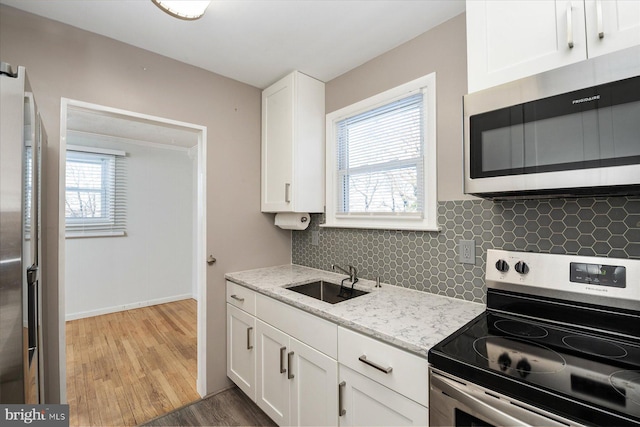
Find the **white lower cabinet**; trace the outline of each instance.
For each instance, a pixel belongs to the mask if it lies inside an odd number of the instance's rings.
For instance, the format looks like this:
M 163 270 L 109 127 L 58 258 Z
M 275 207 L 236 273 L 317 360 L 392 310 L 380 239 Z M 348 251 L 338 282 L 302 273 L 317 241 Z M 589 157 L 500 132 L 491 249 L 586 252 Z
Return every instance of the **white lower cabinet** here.
M 291 391 L 291 425 L 302 426 L 338 426 L 338 365 L 337 361 L 306 345 L 292 338 L 290 344 L 291 350 L 294 354 L 293 361 L 291 368 L 294 374 Z
M 314 426 L 329 426 L 338 424 L 337 407 L 337 362 L 331 358 L 261 321 L 257 319 L 257 405 L 279 425 Z
M 344 412 L 339 421 L 341 426 L 428 426 L 428 409 L 406 397 L 340 364 L 340 409 Z
M 233 283 L 227 281 L 227 376 L 246 394 L 279 426 L 428 426 L 428 367 L 425 359 L 367 336 L 342 327 L 319 317 Z
M 242 391 L 254 401 L 256 398 L 256 361 L 255 338 L 256 318 L 230 304 L 227 304 L 227 375 Z
M 289 336 L 277 329 L 257 319 L 257 388 L 256 403 L 268 416 L 280 426 L 289 425 L 290 400 L 289 395 L 290 381 L 287 368 L 288 356 Z
M 341 398 L 341 426 L 428 426 L 428 363 L 425 359 L 370 337 L 339 326 L 338 331 L 338 345 L 339 379 Z

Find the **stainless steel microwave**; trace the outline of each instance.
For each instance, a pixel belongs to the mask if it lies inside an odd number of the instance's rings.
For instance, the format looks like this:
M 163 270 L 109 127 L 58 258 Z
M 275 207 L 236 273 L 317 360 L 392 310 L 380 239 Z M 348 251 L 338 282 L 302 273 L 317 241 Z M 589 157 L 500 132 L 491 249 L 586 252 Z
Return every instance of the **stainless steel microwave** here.
M 598 57 L 464 96 L 464 193 L 490 199 L 527 198 L 604 195 L 640 194 L 640 46 Z

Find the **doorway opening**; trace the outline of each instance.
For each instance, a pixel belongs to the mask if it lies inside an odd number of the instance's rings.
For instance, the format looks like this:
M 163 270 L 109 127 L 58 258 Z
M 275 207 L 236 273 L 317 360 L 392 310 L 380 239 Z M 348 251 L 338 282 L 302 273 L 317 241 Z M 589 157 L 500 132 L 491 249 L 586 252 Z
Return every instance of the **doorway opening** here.
M 98 399 L 100 388 L 114 387 L 113 393 L 122 393 L 128 384 L 133 391 L 130 397 L 120 396 L 116 406 L 138 408 L 153 400 L 168 412 L 183 398 L 205 396 L 206 329 L 206 271 L 202 262 L 205 258 L 206 212 L 206 127 L 63 98 L 61 113 L 60 166 L 60 187 L 59 294 L 61 343 L 60 350 L 60 370 L 62 402 L 77 403 L 79 395 L 96 386 L 99 392 L 91 392 Z M 135 417 L 136 425 L 159 414 L 153 408 L 146 408 Z M 196 359 L 195 368 L 187 363 L 170 363 L 171 358 L 190 357 L 191 352 Z M 172 378 L 184 377 L 190 370 L 193 384 L 172 385 Z M 155 386 L 142 385 L 143 380 L 156 381 Z M 166 362 L 176 368 L 175 372 L 161 365 Z M 99 354 L 84 354 L 92 346 Z M 87 384 L 88 377 L 96 378 L 96 384 Z M 148 387 L 147 399 L 135 400 L 146 394 L 144 387 Z M 116 369 L 125 359 L 131 364 Z M 189 336 L 196 342 L 189 347 Z

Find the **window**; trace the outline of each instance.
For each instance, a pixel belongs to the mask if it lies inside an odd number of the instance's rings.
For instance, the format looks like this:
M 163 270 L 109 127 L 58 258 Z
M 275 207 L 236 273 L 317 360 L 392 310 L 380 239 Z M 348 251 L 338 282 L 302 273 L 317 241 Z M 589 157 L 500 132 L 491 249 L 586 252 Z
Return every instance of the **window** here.
M 437 230 L 436 206 L 437 202 L 435 120 L 435 74 L 424 77 L 329 114 L 327 118 L 327 196 L 326 227 L 334 227 L 428 230 Z
M 124 235 L 126 222 L 126 208 L 125 204 L 126 186 L 125 153 L 118 151 L 70 146 L 67 151 L 66 164 L 65 213 L 67 237 L 78 237 L 111 236 Z

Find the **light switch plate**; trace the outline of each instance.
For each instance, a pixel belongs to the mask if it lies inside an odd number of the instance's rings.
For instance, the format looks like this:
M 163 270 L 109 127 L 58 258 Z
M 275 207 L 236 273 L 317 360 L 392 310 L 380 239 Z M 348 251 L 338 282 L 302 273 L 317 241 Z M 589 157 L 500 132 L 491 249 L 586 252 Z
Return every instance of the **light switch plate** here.
M 459 240 L 459 262 L 462 263 L 471 264 L 475 265 L 475 240 Z

